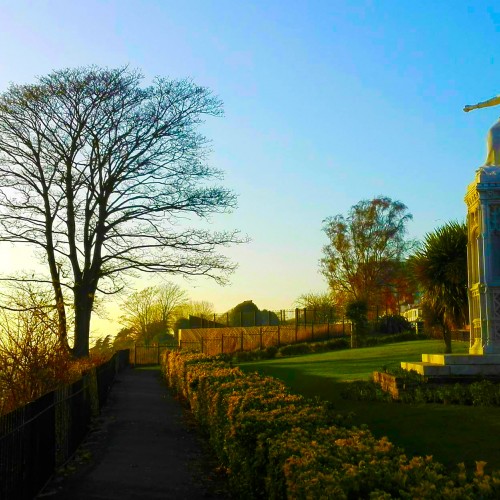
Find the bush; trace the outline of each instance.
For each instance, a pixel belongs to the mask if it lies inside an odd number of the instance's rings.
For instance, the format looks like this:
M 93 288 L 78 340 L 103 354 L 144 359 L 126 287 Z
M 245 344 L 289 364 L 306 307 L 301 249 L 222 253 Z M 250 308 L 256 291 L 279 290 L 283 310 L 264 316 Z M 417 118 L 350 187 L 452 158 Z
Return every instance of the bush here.
M 236 363 L 246 362 L 267 359 L 272 359 L 277 356 L 281 357 L 301 355 L 346 349 L 351 348 L 351 342 L 350 337 L 340 337 L 324 341 L 312 342 L 305 342 L 294 344 L 290 344 L 279 347 L 271 346 L 263 350 L 258 349 L 250 351 L 238 351 L 232 354 L 225 354 L 225 360 L 231 360 Z M 403 333 L 392 335 L 380 335 L 358 338 L 358 343 L 360 347 L 369 347 L 381 344 L 427 339 L 428 337 L 411 333 Z
M 390 394 L 383 391 L 378 384 L 371 381 L 370 382 L 364 381 L 355 381 L 344 383 L 341 391 L 341 395 L 344 399 L 360 401 L 380 401 L 391 402 L 392 398 Z
M 275 358 L 279 350 L 278 347 L 274 346 L 268 346 L 263 352 L 263 359 L 271 359 Z
M 298 395 L 290 393 L 283 383 L 275 379 L 254 374 L 246 375 L 238 368 L 234 368 L 218 359 L 199 354 L 184 354 L 177 352 L 166 352 L 163 358 L 162 368 L 169 386 L 188 400 L 194 416 L 209 437 L 210 442 L 220 461 L 228 470 L 231 484 L 238 498 L 337 498 L 341 499 L 356 498 L 384 499 L 395 498 L 419 498 L 492 499 L 500 497 L 500 473 L 484 474 L 484 462 L 478 462 L 474 477 L 468 478 L 464 465 L 459 465 L 458 471 L 447 476 L 442 466 L 430 457 L 408 458 L 385 438 L 376 439 L 368 429 L 351 427 L 326 404 L 313 403 Z
M 411 325 L 405 317 L 398 315 L 389 315 L 383 316 L 377 320 L 375 327 L 378 332 L 384 334 L 398 334 L 406 332 L 410 332 L 412 330 Z
M 310 344 L 306 343 L 299 343 L 295 344 L 292 344 L 281 347 L 279 350 L 280 355 L 284 356 L 288 356 L 305 354 L 309 354 L 313 352 Z
M 339 338 L 337 339 L 329 340 L 325 342 L 315 344 L 315 352 L 320 352 L 324 350 L 327 351 L 332 351 L 346 349 L 350 348 L 350 343 L 349 339 L 345 338 Z
M 474 406 L 500 406 L 500 384 L 494 384 L 489 381 L 482 381 L 473 383 L 469 386 L 470 398 Z
M 412 371 L 397 368 L 390 371 L 392 375 L 396 376 L 401 383 L 402 388 L 399 393 L 399 402 L 409 404 L 435 403 L 440 404 L 450 404 L 480 406 L 500 406 L 500 384 L 485 380 L 480 380 L 468 384 L 464 383 L 446 384 L 431 384 L 422 376 Z M 358 381 L 346 384 L 340 395 L 344 398 L 352 400 L 383 401 L 392 401 L 391 397 L 372 381 Z
M 67 348 L 62 346 L 58 334 L 58 325 L 54 310 L 43 306 L 44 295 L 29 294 L 21 288 L 18 296 L 19 302 L 14 306 L 26 308 L 20 311 L 10 311 L 4 308 L 0 312 L 0 416 L 37 399 L 44 394 L 64 385 L 74 382 L 79 379 L 84 371 L 100 364 L 109 357 L 101 353 L 88 359 L 75 360 L 71 358 Z
M 237 351 L 237 352 L 233 354 L 232 360 L 237 363 L 252 361 L 252 360 L 256 359 L 256 351 Z
M 323 352 L 337 350 L 346 349 L 350 347 L 350 341 L 346 338 L 339 338 L 326 341 L 311 343 L 302 343 L 285 345 L 279 348 L 275 346 L 270 346 L 263 350 L 258 349 L 250 351 L 238 351 L 232 354 L 225 354 L 225 360 L 237 363 L 253 361 L 265 359 L 273 359 L 278 356 L 282 357 Z
M 400 342 L 404 342 L 418 340 L 424 340 L 430 338 L 424 335 L 417 335 L 411 332 L 407 332 L 403 333 L 390 335 L 374 335 L 368 336 L 362 339 L 361 344 L 362 347 L 372 347 L 377 345 Z

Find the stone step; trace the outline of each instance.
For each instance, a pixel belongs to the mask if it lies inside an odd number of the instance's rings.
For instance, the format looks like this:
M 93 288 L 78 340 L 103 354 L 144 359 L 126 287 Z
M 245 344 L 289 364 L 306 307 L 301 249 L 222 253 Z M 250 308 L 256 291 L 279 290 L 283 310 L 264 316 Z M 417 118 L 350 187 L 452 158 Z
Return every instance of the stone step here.
M 401 362 L 401 368 L 408 370 L 412 370 L 422 375 L 431 377 L 436 376 L 463 375 L 496 375 L 494 376 L 500 375 L 500 364 L 484 364 L 480 363 L 476 364 L 471 363 L 465 364 L 441 364 L 425 362 Z
M 500 365 L 500 355 L 498 354 L 473 355 L 469 354 L 462 355 L 458 354 L 422 354 L 422 362 L 443 365 L 496 365 L 496 364 Z
M 408 371 L 414 371 L 424 376 L 446 376 L 451 374 L 450 370 L 450 366 L 443 365 L 430 363 L 426 362 L 401 362 L 401 368 L 402 368 Z

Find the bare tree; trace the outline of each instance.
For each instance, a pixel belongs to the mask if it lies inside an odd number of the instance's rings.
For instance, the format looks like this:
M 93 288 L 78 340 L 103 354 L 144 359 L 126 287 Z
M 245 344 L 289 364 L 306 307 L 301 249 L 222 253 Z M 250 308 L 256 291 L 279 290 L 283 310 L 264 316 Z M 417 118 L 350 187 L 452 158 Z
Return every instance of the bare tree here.
M 300 308 L 304 308 L 309 310 L 313 313 L 315 321 L 327 323 L 328 321 L 332 321 L 337 317 L 336 305 L 334 301 L 334 298 L 331 293 L 327 292 L 317 293 L 310 292 L 300 295 L 294 304 Z
M 120 318 L 120 322 L 127 328 L 131 329 L 135 334 L 136 341 L 140 339 L 147 343 L 150 341 L 149 328 L 158 318 L 157 288 L 153 287 L 148 287 L 144 289 L 130 294 L 120 307 L 126 313 Z
M 159 318 L 166 332 L 172 328 L 176 318 L 180 313 L 184 304 L 187 302 L 187 294 L 180 286 L 170 282 L 166 282 L 157 287 L 157 303 Z
M 191 300 L 182 305 L 180 313 L 183 317 L 187 318 L 190 316 L 196 316 L 200 317 L 207 318 L 213 317 L 215 310 L 214 304 L 210 302 L 206 301 L 195 301 Z
M 159 326 L 162 334 L 168 333 L 176 319 L 176 315 L 180 313 L 187 302 L 187 296 L 184 290 L 179 286 L 170 282 L 166 282 L 159 286 L 149 287 L 142 290 L 130 294 L 122 304 L 121 308 L 124 312 L 120 319 L 124 327 L 130 329 L 135 335 L 135 341 L 140 340 L 148 344 L 154 335 L 158 333 Z
M 68 347 L 68 304 L 74 308 L 74 356 L 88 356 L 90 320 L 97 292 L 111 293 L 121 289 L 126 273 L 151 272 L 209 276 L 222 282 L 234 266 L 216 251 L 220 246 L 242 241 L 235 231 L 213 232 L 188 225 L 190 218 L 207 219 L 211 214 L 226 212 L 235 207 L 235 195 L 225 188 L 205 184 L 220 177 L 220 172 L 207 166 L 208 142 L 196 131 L 204 116 L 221 116 L 222 104 L 210 91 L 187 80 L 173 81 L 157 78 L 149 87 L 141 87 L 142 75 L 126 68 L 108 69 L 91 67 L 57 71 L 39 79 L 33 85 L 12 85 L 0 97 L 0 241 L 33 245 L 47 266 L 47 277 L 35 277 L 51 284 L 58 315 L 58 334 L 62 344 Z

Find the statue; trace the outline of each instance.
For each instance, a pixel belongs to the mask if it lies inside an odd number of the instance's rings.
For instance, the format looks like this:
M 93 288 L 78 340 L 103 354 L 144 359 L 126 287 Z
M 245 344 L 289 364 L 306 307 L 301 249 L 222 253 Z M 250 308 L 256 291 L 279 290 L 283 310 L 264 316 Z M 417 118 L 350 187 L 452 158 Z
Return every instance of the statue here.
M 487 139 L 487 155 L 485 163 L 485 166 L 500 166 L 500 119 L 493 125 L 488 132 Z M 495 106 L 500 104 L 500 95 L 474 105 L 467 105 L 463 108 L 465 112 L 469 112 L 475 109 L 486 107 Z

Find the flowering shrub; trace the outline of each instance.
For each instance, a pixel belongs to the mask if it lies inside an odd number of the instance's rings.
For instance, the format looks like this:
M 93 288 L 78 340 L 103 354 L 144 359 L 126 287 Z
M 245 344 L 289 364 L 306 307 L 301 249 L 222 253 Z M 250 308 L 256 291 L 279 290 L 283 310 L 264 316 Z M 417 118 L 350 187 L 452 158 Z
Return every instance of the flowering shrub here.
M 468 384 L 464 383 L 446 384 L 432 384 L 427 382 L 425 378 L 413 372 L 406 372 L 408 375 L 397 376 L 401 383 L 402 387 L 399 391 L 397 401 L 410 404 L 417 403 L 453 404 L 473 406 L 500 406 L 500 384 L 485 380 L 480 380 Z M 390 394 L 382 389 L 379 384 L 373 381 L 357 381 L 347 383 L 341 393 L 343 399 L 388 402 L 393 400 Z
M 462 463 L 454 474 L 445 474 L 444 467 L 429 457 L 408 458 L 385 438 L 377 439 L 365 428 L 352 427 L 343 417 L 336 415 L 327 404 L 313 403 L 298 395 L 291 394 L 283 383 L 275 379 L 254 374 L 247 375 L 220 358 L 197 354 L 183 354 L 179 352 L 166 352 L 162 361 L 163 372 L 170 387 L 187 399 L 195 417 L 207 435 L 221 463 L 227 468 L 232 485 L 239 498 L 259 498 L 282 499 L 288 498 L 385 499 L 395 498 L 452 499 L 500 498 L 500 473 L 484 474 L 484 462 L 478 462 L 476 472 L 468 476 Z
M 382 335 L 378 334 L 366 336 L 361 342 L 361 347 L 370 347 L 383 344 L 412 341 L 429 339 L 431 337 L 421 334 L 416 335 L 414 332 L 406 332 L 402 333 L 388 335 Z

